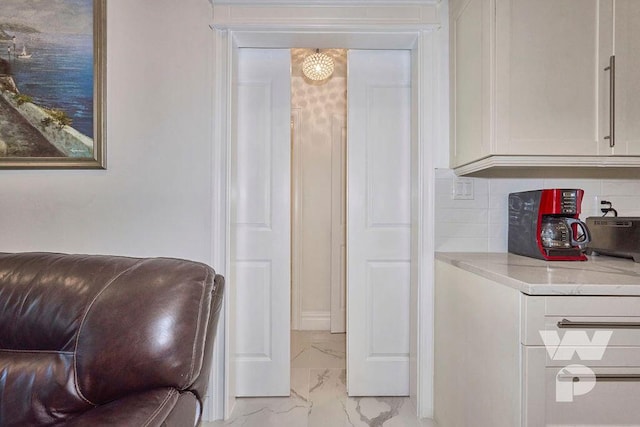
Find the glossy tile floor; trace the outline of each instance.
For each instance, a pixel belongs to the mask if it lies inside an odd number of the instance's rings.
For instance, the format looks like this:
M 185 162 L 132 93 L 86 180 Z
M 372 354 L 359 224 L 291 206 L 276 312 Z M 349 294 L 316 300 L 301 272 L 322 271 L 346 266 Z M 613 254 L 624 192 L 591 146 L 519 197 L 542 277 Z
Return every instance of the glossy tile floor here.
M 238 398 L 231 418 L 227 421 L 209 422 L 202 423 L 202 427 L 227 426 L 260 427 L 350 427 L 354 426 L 387 427 L 435 427 L 434 422 L 427 420 L 418 420 L 412 403 L 406 397 L 371 397 L 351 398 L 346 395 L 346 350 L 345 335 L 314 331 L 292 331 L 291 344 L 291 395 L 287 398 Z

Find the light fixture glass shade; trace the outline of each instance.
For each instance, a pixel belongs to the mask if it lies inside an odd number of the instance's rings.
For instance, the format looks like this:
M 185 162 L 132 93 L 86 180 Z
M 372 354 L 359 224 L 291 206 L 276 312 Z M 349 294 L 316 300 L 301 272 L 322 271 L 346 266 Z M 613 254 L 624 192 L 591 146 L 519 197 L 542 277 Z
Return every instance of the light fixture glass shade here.
M 334 60 L 329 56 L 316 50 L 316 52 L 306 57 L 302 64 L 302 71 L 305 76 L 311 80 L 316 81 L 321 81 L 330 77 L 334 70 Z

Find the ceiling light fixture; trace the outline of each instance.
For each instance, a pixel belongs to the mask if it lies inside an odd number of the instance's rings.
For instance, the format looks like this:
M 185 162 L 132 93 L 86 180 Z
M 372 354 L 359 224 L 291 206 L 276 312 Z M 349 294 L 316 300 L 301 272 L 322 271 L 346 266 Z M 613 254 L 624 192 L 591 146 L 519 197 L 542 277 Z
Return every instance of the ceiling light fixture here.
M 329 55 L 319 52 L 319 49 L 316 49 L 316 52 L 306 57 L 302 64 L 302 73 L 309 79 L 315 81 L 320 81 L 328 79 L 333 74 L 334 68 L 334 61 Z

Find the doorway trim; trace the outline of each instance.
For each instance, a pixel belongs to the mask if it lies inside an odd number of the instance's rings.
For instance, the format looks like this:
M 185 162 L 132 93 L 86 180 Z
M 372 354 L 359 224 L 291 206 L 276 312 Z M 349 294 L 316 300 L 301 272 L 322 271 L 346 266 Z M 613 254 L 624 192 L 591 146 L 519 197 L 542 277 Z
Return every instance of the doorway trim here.
M 219 419 L 230 414 L 234 397 L 233 360 L 228 350 L 234 347 L 234 337 L 229 333 L 232 321 L 229 295 L 234 291 L 230 262 L 231 246 L 231 203 L 230 178 L 232 159 L 233 129 L 236 122 L 232 92 L 237 48 L 279 48 L 306 47 L 311 48 L 398 49 L 411 51 L 412 74 L 412 189 L 411 296 L 411 397 L 420 417 L 433 417 L 433 372 L 434 188 L 434 158 L 439 136 L 446 135 L 446 123 L 440 113 L 447 106 L 441 87 L 447 84 L 443 51 L 446 40 L 446 2 L 442 8 L 440 1 L 409 1 L 403 2 L 343 2 L 339 5 L 329 1 L 324 5 L 291 1 L 274 5 L 258 1 L 256 5 L 213 2 L 213 98 L 212 245 L 212 264 L 228 281 L 222 318 L 218 330 L 210 383 L 210 397 L 205 404 L 204 419 Z

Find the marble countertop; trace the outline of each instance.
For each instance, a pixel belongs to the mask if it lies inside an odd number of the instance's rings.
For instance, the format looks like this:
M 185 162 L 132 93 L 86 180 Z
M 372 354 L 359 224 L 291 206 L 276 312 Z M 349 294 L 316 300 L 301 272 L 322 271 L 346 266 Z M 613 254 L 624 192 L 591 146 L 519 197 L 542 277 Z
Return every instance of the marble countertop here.
M 580 295 L 603 296 L 640 296 L 640 264 L 627 259 L 604 256 L 589 256 L 589 261 L 545 261 L 507 253 L 436 252 L 436 259 L 513 288 L 529 295 Z

